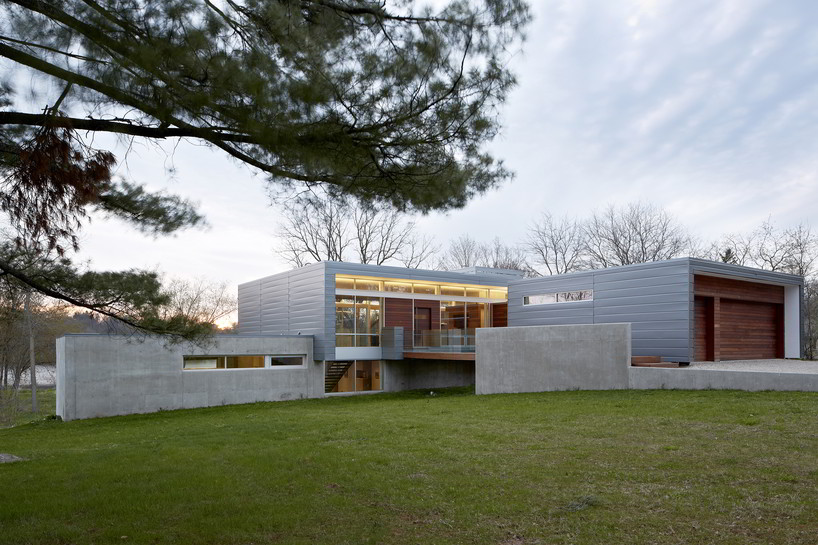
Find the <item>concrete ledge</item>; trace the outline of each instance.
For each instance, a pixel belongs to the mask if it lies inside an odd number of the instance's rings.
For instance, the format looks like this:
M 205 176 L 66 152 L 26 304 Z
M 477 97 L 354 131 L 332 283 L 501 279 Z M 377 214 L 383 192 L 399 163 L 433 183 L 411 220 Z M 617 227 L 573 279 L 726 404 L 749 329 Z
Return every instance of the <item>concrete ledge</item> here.
M 730 389 L 750 391 L 766 391 L 764 390 L 818 392 L 818 374 L 708 370 L 689 368 L 669 369 L 638 367 L 632 367 L 628 369 L 629 377 L 629 387 L 633 389 L 687 389 L 692 390 L 715 389 Z
M 631 354 L 631 324 L 595 324 L 589 325 L 539 326 L 478 329 L 476 335 L 476 394 L 532 392 L 580 389 L 628 389 Z

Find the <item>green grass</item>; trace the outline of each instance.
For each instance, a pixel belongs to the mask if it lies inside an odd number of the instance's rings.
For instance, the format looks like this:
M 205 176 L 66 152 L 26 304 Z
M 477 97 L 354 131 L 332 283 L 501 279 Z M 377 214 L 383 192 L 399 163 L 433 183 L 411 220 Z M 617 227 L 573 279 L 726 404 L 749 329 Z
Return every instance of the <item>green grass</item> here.
M 10 388 L 6 389 L 0 388 L 0 428 L 4 428 L 42 420 L 56 413 L 56 389 L 41 390 L 37 391 L 38 409 L 37 413 L 32 412 L 31 391 L 22 389 L 16 392 Z
M 818 395 L 805 393 L 699 391 L 625 391 L 476 396 L 465 390 L 451 390 L 432 397 L 423 392 L 247 405 L 72 422 L 41 421 L 0 431 L 0 450 L 29 460 L 0 466 L 0 543 L 385 543 L 564 544 L 645 543 L 815 543 L 818 528 Z

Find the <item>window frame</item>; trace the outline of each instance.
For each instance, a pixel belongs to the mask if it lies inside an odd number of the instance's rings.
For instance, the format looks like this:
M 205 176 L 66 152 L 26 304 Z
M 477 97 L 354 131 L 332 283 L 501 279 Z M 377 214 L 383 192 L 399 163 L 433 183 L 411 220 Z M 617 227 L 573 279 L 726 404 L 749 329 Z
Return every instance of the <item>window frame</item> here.
M 576 290 L 568 290 L 551 292 L 547 292 L 523 296 L 522 301 L 523 307 L 557 305 L 577 303 L 586 303 L 594 301 L 594 289 L 578 289 Z M 567 294 L 576 294 L 588 293 L 591 295 L 587 298 L 583 298 L 571 300 L 566 297 Z M 553 301 L 534 302 L 530 302 L 530 299 L 536 297 L 549 297 L 553 295 Z M 559 300 L 562 295 L 563 300 Z
M 182 371 L 186 372 L 193 371 L 253 371 L 276 370 L 284 370 L 305 369 L 307 366 L 307 354 L 184 354 L 182 357 Z M 241 356 L 264 357 L 264 367 L 252 367 L 230 368 L 223 367 L 209 368 L 185 368 L 185 358 L 215 358 L 242 357 Z M 301 358 L 301 364 L 297 365 L 274 365 L 271 363 L 273 358 Z

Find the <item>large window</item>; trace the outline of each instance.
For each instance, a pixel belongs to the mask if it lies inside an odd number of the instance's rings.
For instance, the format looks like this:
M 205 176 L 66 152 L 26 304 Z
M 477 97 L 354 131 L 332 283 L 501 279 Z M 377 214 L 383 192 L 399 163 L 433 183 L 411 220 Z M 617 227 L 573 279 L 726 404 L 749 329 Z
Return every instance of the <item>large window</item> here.
M 357 277 L 336 275 L 336 290 L 349 290 L 406 294 L 465 297 L 500 300 L 507 300 L 507 289 L 503 287 L 496 287 L 449 283 L 417 282 L 409 280 L 368 277 Z
M 325 393 L 339 393 L 377 391 L 382 389 L 381 380 L 381 367 L 379 361 L 339 361 L 325 362 Z
M 304 366 L 305 356 L 297 355 L 223 355 L 192 355 L 183 357 L 183 370 L 238 369 L 253 369 Z
M 361 296 L 336 296 L 336 347 L 375 347 L 380 346 L 381 321 L 381 299 Z
M 572 302 L 589 301 L 593 300 L 593 290 L 578 290 L 574 291 L 546 293 L 528 296 L 524 296 L 523 301 L 523 305 L 537 305 L 561 303 Z

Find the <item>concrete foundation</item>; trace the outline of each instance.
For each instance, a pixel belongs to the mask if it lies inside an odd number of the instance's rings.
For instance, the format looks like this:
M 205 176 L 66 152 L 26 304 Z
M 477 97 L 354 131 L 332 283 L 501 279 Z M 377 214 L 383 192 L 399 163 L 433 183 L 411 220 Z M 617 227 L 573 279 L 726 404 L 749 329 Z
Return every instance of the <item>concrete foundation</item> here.
M 323 396 L 323 365 L 313 360 L 313 339 L 309 336 L 216 336 L 208 347 L 201 347 L 187 343 L 167 346 L 162 340 L 103 335 L 68 335 L 57 340 L 57 414 L 65 420 L 151 412 L 162 410 L 281 400 Z M 244 369 L 183 370 L 184 355 L 303 355 L 304 367 Z
M 730 389 L 750 391 L 774 390 L 779 391 L 801 391 L 818 392 L 818 374 L 715 370 L 688 368 L 669 369 L 653 368 L 636 368 L 632 367 L 628 369 L 629 379 L 629 387 L 633 389 L 684 389 L 693 390 L 716 389 Z
M 469 386 L 475 384 L 475 363 L 470 361 L 414 360 L 404 360 L 400 361 L 384 361 L 385 369 L 383 391 L 395 391 L 430 388 L 429 389 L 450 387 Z
M 628 389 L 631 352 L 631 324 L 596 324 L 592 325 L 540 326 L 478 329 L 476 335 L 476 394 L 532 392 L 579 389 Z

